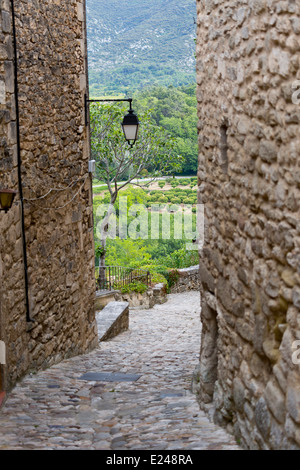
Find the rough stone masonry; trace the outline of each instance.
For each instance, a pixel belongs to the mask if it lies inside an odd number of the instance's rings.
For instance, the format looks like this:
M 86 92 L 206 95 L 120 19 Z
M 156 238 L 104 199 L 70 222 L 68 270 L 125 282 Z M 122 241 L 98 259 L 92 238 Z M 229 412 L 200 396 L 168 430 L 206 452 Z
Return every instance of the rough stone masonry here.
M 54 1 L 1 0 L 0 35 L 0 187 L 18 190 L 15 203 L 8 213 L 0 212 L 0 338 L 6 344 L 6 365 L 1 367 L 0 388 L 10 389 L 27 371 L 46 367 L 70 356 L 88 351 L 98 343 L 94 311 L 94 261 L 91 176 L 88 172 L 89 148 L 88 129 L 85 125 L 84 96 L 87 91 L 87 74 L 85 20 L 85 2 L 80 0 Z M 30 323 L 26 304 L 23 235 L 25 236 L 28 265 L 28 292 Z M 21 174 L 24 202 L 24 230 L 23 232 L 18 167 Z M 17 75 L 15 71 L 14 44 L 17 48 Z M 15 39 L 13 27 L 12 5 L 15 9 Z M 20 152 L 18 153 L 18 135 L 20 139 Z
M 205 204 L 205 243 L 200 255 L 203 333 L 198 374 L 198 392 L 201 405 L 213 414 L 215 421 L 225 426 L 238 437 L 244 447 L 254 449 L 300 449 L 300 366 L 294 351 L 300 338 L 300 226 L 299 207 L 300 185 L 300 105 L 292 98 L 300 76 L 300 6 L 299 1 L 247 0 L 197 0 L 197 80 L 199 148 L 199 202 Z

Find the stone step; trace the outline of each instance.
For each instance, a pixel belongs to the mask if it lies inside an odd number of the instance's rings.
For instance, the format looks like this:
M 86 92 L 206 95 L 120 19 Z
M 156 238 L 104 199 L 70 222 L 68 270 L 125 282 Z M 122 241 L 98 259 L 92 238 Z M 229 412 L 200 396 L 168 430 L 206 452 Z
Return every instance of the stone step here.
M 106 341 L 116 336 L 122 332 L 128 330 L 129 326 L 129 302 L 122 302 L 112 301 L 107 304 L 102 310 L 96 313 L 96 319 L 98 331 L 98 338 L 99 342 Z
M 95 311 L 98 311 L 102 309 L 109 303 L 112 301 L 117 300 L 115 299 L 116 293 L 119 291 L 109 290 L 100 290 L 96 292 L 95 301 Z

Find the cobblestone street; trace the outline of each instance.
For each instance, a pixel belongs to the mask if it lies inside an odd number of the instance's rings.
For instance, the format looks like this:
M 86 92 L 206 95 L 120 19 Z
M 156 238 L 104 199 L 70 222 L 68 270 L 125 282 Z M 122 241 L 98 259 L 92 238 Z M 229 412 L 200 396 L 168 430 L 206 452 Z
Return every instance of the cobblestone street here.
M 112 340 L 102 343 L 98 349 L 89 354 L 67 360 L 47 370 L 28 376 L 13 390 L 0 413 L 0 449 L 47 449 L 156 450 L 239 449 L 233 437 L 211 422 L 199 408 L 194 395 L 190 391 L 192 374 L 198 360 L 200 336 L 199 309 L 200 301 L 198 291 L 169 295 L 168 302 L 148 310 L 131 309 L 130 314 L 130 329 Z M 83 381 L 82 376 L 89 373 L 106 373 L 97 380 L 92 376 Z M 118 378 L 111 374 L 123 374 Z

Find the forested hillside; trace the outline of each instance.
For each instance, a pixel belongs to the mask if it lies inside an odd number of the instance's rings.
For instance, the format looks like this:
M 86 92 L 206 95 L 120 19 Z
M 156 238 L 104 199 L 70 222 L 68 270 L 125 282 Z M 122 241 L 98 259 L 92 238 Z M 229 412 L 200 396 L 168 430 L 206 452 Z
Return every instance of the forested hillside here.
M 87 20 L 90 91 L 92 95 L 115 94 L 131 93 L 146 86 L 161 85 L 172 85 L 177 86 L 189 84 L 195 81 L 195 68 L 194 49 L 196 5 L 194 0 L 148 0 L 87 0 Z

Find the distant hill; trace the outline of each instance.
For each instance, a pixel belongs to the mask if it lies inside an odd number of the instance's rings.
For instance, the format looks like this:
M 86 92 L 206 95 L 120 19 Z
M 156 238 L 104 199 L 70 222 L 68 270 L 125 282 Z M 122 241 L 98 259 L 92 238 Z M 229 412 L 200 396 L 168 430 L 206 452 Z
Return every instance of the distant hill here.
M 92 95 L 103 94 L 130 93 L 147 86 L 160 85 L 171 85 L 176 86 L 188 84 L 195 82 L 195 60 L 194 56 L 196 27 L 193 20 L 196 16 L 196 0 L 87 0 L 87 23 L 90 90 Z

